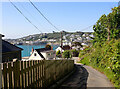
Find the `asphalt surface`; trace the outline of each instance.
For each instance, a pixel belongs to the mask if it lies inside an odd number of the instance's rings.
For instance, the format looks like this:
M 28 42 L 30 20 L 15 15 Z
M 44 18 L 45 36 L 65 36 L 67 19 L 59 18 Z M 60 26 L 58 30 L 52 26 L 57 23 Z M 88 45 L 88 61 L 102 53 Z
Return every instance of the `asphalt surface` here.
M 81 65 L 83 64 L 76 63 L 76 69 L 75 73 L 66 80 L 59 88 L 60 89 L 90 89 L 88 88 L 93 89 L 93 88 L 96 89 L 114 89 L 113 86 L 106 76 L 98 71 L 89 66 Z

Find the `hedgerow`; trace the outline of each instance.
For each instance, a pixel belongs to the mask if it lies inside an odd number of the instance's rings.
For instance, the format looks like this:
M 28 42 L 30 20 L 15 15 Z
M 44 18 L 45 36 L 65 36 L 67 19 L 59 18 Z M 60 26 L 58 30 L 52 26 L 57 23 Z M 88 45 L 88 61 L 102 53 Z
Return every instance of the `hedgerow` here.
M 95 45 L 90 48 L 87 48 L 79 53 L 79 57 L 82 58 L 80 62 L 84 64 L 89 65 L 97 69 L 105 74 L 114 85 L 116 87 L 120 87 L 120 39 L 116 40 L 107 41 L 103 43 L 97 43 L 96 41 Z

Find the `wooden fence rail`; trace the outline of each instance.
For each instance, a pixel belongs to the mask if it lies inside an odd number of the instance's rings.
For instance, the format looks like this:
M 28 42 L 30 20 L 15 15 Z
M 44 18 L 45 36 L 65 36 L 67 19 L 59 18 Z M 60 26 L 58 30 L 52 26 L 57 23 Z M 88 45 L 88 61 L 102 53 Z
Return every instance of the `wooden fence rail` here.
M 22 61 L 10 62 L 1 64 L 2 72 L 2 87 L 3 89 L 6 88 L 26 88 L 37 87 L 35 88 L 39 87 L 44 88 L 49 86 L 57 81 L 61 78 L 63 77 L 68 73 L 72 71 L 74 67 L 74 61 L 72 60 L 32 60 L 28 61 Z

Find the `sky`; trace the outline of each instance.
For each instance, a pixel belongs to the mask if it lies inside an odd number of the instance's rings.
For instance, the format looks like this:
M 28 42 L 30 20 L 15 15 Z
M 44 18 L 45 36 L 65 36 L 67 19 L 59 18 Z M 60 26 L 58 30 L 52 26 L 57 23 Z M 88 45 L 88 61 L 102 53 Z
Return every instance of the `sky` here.
M 78 31 L 89 32 L 93 32 L 92 27 L 88 28 L 89 26 L 94 25 L 101 16 L 101 15 L 106 14 L 106 15 L 111 12 L 111 8 L 118 6 L 118 2 L 34 2 L 34 3 L 39 10 L 53 23 L 60 31 L 65 30 L 63 31 L 73 32 Z M 1 33 L 6 36 L 4 37 L 13 39 L 22 37 L 34 34 L 38 34 L 42 32 L 45 33 L 53 32 L 54 31 L 58 32 L 58 30 L 57 30 L 48 23 L 38 12 L 29 2 L 14 2 L 14 3 L 22 12 L 33 24 L 39 28 L 39 30 L 38 30 L 25 19 L 11 4 L 10 2 L 2 2 L 2 28 L 0 25 L 0 29 L 2 29 L 0 33 Z

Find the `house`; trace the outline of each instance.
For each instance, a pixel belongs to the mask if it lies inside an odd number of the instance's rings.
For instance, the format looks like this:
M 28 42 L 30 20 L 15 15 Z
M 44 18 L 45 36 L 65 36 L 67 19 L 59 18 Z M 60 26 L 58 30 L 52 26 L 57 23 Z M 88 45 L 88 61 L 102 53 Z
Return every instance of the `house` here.
M 59 46 L 56 50 L 56 52 L 60 50 L 62 52 L 64 52 L 66 50 L 70 50 L 72 48 L 68 45 L 64 45 L 63 47 Z
M 63 44 L 63 46 L 68 45 L 70 45 L 70 47 L 72 43 L 69 41 L 64 41 Z
M 4 35 L 0 34 L 0 63 L 2 63 L 2 37 L 4 37 Z
M 81 43 L 81 45 L 85 46 L 89 46 L 88 45 L 87 43 Z
M 0 34 L 0 63 L 2 63 L 2 37 L 4 37 L 4 35 Z M 0 88 L 2 88 L 2 71 L 0 66 Z
M 54 59 L 56 54 L 55 55 L 55 51 L 48 48 L 42 48 L 38 49 L 34 49 L 36 50 L 32 49 L 32 53 L 28 60 L 50 60 Z
M 77 41 L 76 41 L 72 43 L 72 49 L 80 50 L 80 48 L 82 48 L 81 42 Z
M 89 35 L 89 36 L 93 38 L 95 36 L 93 34 Z
M 64 52 L 64 51 L 60 45 L 56 50 L 56 52 L 59 51 Z
M 5 62 L 17 60 L 21 60 L 21 52 L 23 49 L 18 47 L 14 45 L 9 43 L 9 42 L 2 40 L 2 62 Z

